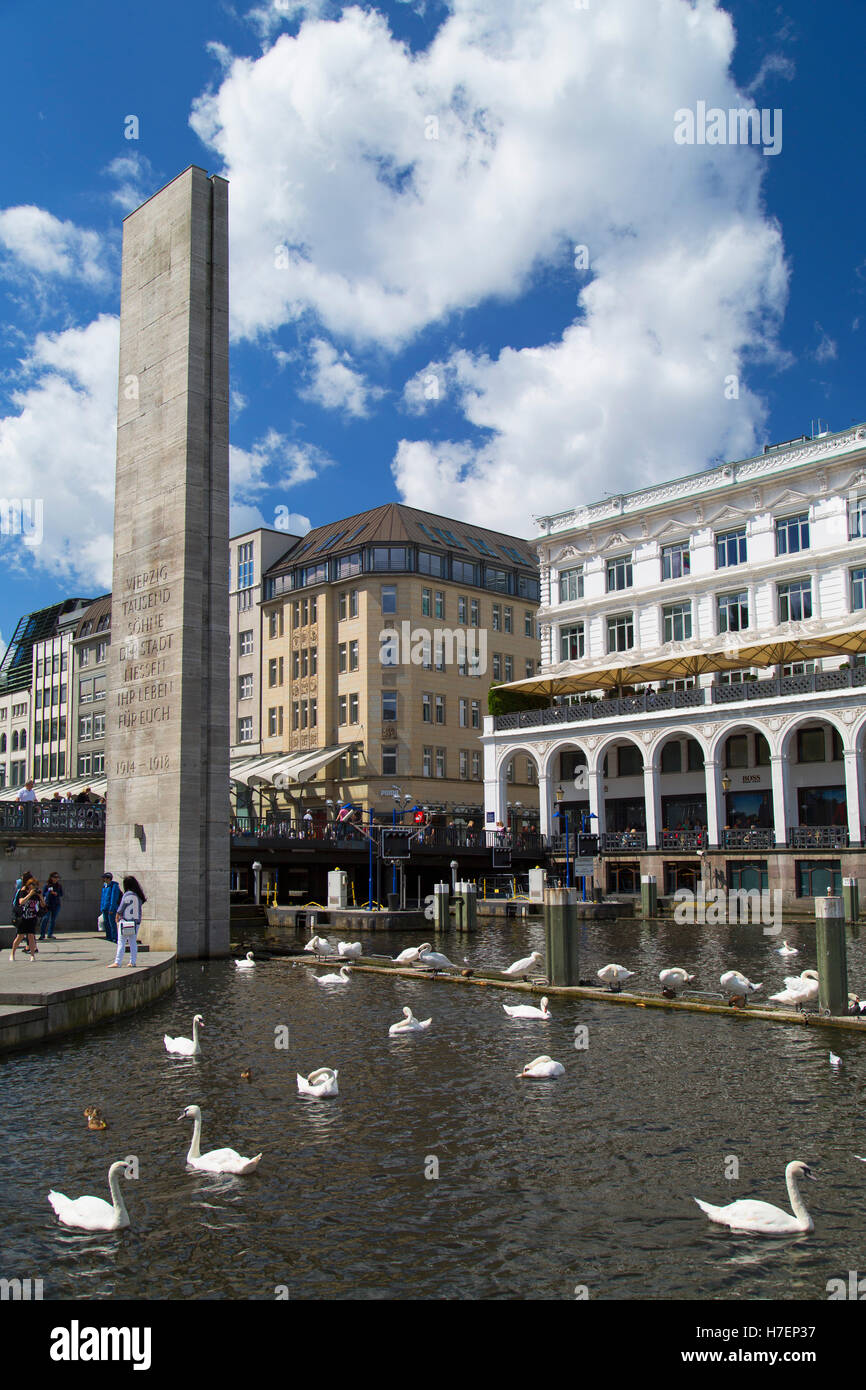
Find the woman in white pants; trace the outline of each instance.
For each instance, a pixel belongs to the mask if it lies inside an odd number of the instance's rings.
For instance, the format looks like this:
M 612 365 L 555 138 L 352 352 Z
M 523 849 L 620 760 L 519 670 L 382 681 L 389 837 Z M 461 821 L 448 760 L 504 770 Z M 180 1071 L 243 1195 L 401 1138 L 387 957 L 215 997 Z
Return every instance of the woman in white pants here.
M 127 968 L 134 968 L 137 963 L 137 933 L 141 923 L 141 910 L 146 898 L 137 880 L 132 875 L 123 878 L 123 895 L 117 907 L 116 916 L 118 931 L 118 941 L 116 959 L 108 968 L 118 968 L 121 964 L 125 948 L 129 946 L 131 960 Z

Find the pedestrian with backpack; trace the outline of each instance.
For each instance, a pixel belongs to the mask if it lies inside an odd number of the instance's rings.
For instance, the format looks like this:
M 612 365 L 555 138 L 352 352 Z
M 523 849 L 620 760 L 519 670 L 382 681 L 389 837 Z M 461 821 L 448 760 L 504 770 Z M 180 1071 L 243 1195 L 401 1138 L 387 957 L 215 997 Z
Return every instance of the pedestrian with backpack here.
M 130 952 L 129 969 L 137 966 L 137 935 L 141 922 L 141 910 L 146 898 L 136 878 L 128 874 L 123 880 L 123 894 L 118 905 L 116 915 L 116 924 L 118 932 L 118 947 L 115 960 L 107 968 L 117 968 L 121 965 L 124 952 L 128 945 Z

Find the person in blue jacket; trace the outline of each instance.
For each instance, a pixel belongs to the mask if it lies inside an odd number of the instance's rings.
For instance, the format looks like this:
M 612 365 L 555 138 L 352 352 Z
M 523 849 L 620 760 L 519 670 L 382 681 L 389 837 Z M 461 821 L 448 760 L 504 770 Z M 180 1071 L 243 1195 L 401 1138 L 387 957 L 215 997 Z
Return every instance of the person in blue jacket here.
M 119 884 L 113 880 L 113 875 L 107 871 L 103 876 L 103 883 L 100 901 L 100 909 L 106 940 L 116 943 L 118 939 L 115 915 L 122 895 Z

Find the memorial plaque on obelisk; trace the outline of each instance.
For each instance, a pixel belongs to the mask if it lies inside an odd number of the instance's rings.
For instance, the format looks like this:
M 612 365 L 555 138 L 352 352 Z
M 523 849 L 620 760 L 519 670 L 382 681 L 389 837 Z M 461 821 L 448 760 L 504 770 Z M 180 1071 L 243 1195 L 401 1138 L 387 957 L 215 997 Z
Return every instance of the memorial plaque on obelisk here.
M 193 165 L 125 219 L 123 235 L 112 622 L 106 720 L 107 825 L 105 866 L 117 877 L 134 873 L 147 896 L 140 939 L 158 949 L 176 950 L 180 959 L 225 955 L 229 945 L 228 424 L 228 185 Z

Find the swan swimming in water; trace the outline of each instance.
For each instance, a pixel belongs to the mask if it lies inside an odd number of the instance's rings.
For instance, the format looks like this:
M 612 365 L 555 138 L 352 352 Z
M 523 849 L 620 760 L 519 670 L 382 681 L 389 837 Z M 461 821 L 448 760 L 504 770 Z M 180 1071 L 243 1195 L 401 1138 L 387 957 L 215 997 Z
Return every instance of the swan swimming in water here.
M 817 970 L 804 970 L 799 977 L 786 977 L 784 990 L 770 996 L 771 1000 L 785 1004 L 793 1004 L 800 1008 L 818 998 L 820 986 Z
M 393 1036 L 424 1031 L 430 1028 L 432 1021 L 432 1017 L 422 1021 L 416 1019 L 410 1007 L 406 1006 L 402 1010 L 404 1019 L 395 1023 L 389 1027 L 389 1035 Z
M 330 943 L 327 939 L 315 934 L 303 948 L 305 952 L 311 952 L 317 955 L 328 955 L 331 951 Z
M 548 1009 L 548 997 L 541 997 L 540 1006 L 520 1005 L 515 1006 L 503 1005 L 503 1009 L 512 1018 L 537 1018 L 548 1020 L 552 1017 Z
M 360 958 L 362 951 L 362 946 L 361 942 L 350 942 L 338 941 L 337 948 L 339 956 L 349 958 Z
M 798 1179 L 806 1177 L 814 1180 L 815 1176 L 807 1163 L 794 1161 L 787 1165 L 785 1173 L 787 1187 L 793 1215 L 782 1209 L 766 1202 L 751 1199 L 739 1200 L 722 1207 L 718 1207 L 695 1198 L 696 1202 L 712 1222 L 730 1227 L 732 1231 L 778 1236 L 810 1232 L 814 1229 L 813 1222 L 804 1204 L 798 1188 Z
M 503 973 L 509 976 L 517 977 L 525 974 L 532 969 L 534 965 L 540 963 L 543 959 L 542 953 L 534 950 L 529 956 L 518 960 L 505 969 Z
M 297 1084 L 299 1093 L 313 1096 L 318 1098 L 338 1096 L 338 1086 L 337 1082 L 338 1070 L 323 1067 L 311 1072 L 306 1079 L 300 1074 L 296 1074 Z
M 432 950 L 431 943 L 423 943 L 419 950 L 419 954 L 417 958 L 420 964 L 432 965 L 438 968 L 456 968 L 450 960 L 443 954 Z
M 597 972 L 597 976 L 606 983 L 612 992 L 618 992 L 624 982 L 633 977 L 637 973 L 628 970 L 623 966 L 616 964 L 608 964 Z
M 117 1161 L 110 1166 L 108 1177 L 112 1203 L 93 1196 L 83 1196 L 77 1199 L 70 1199 L 62 1193 L 51 1190 L 48 1195 L 48 1201 L 62 1224 L 79 1229 L 94 1231 L 110 1231 L 130 1226 L 130 1221 L 120 1188 L 119 1174 L 127 1167 L 125 1161 Z
M 261 1160 L 261 1153 L 252 1158 L 244 1157 L 231 1148 L 217 1149 L 204 1154 L 200 1154 L 200 1144 L 202 1121 L 202 1114 L 199 1106 L 191 1105 L 186 1108 L 177 1119 L 194 1118 L 194 1130 L 186 1161 L 191 1166 L 204 1171 L 240 1175 L 252 1171 Z
M 516 1074 L 518 1079 L 528 1078 L 539 1079 L 555 1078 L 564 1075 L 565 1069 L 563 1065 L 546 1055 L 542 1055 L 525 1065 L 521 1073 Z
M 345 966 L 341 966 L 339 972 L 324 975 L 315 977 L 318 984 L 329 986 L 348 983 L 351 977 L 349 969 Z
M 682 988 L 696 978 L 694 974 L 688 974 L 683 968 L 673 967 L 662 970 L 659 974 L 659 980 L 663 988 L 663 992 L 666 997 L 675 997 L 677 990 Z
M 787 940 L 783 940 L 782 946 L 777 949 L 777 953 L 784 956 L 794 956 L 799 954 L 798 948 L 793 948 L 788 946 Z
M 830 1050 L 829 1057 L 830 1064 L 833 1068 L 837 1068 L 841 1067 L 842 1061 L 841 1057 L 834 1053 Z
M 254 953 L 249 951 L 244 959 L 236 959 L 235 962 L 236 969 L 243 970 L 254 968 L 255 964 Z
M 200 1014 L 195 1014 L 193 1021 L 193 1038 L 178 1037 L 174 1038 L 164 1034 L 164 1043 L 166 1050 L 170 1053 L 189 1056 L 200 1055 L 202 1051 L 198 1036 L 199 1028 L 204 1028 L 204 1020 Z

